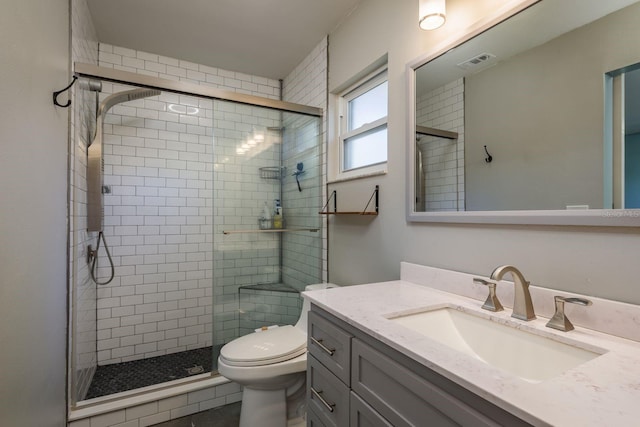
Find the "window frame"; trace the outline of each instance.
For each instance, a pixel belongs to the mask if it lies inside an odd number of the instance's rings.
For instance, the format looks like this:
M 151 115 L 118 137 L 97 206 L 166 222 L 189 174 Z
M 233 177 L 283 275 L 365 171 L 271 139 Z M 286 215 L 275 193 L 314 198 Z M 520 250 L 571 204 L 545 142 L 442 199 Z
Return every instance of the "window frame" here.
M 388 160 L 388 152 L 389 148 L 388 139 L 388 70 L 386 65 L 368 74 L 344 90 L 339 95 L 339 100 L 338 117 L 339 121 L 338 132 L 338 142 L 339 148 L 337 174 L 337 180 L 355 178 L 372 174 L 385 173 Z M 345 169 L 345 144 L 349 139 L 360 135 L 364 135 L 376 129 L 387 129 L 385 160 L 379 162 L 348 169 Z M 364 124 L 356 129 L 348 130 L 349 120 L 349 103 L 353 100 L 386 82 L 387 84 L 387 96 L 386 115 L 372 122 Z

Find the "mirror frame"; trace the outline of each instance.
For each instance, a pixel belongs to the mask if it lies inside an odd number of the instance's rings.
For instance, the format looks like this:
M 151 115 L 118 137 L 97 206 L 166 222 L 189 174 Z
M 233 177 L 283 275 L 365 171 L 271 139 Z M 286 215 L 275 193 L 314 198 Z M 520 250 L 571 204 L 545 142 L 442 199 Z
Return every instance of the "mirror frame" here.
M 503 211 L 463 211 L 441 212 L 419 212 L 414 209 L 415 188 L 416 116 L 415 93 L 416 85 L 415 72 L 421 66 L 443 55 L 447 52 L 543 0 L 516 0 L 510 2 L 487 17 L 471 25 L 464 36 L 447 40 L 428 53 L 419 57 L 407 64 L 406 69 L 407 93 L 408 104 L 407 113 L 407 127 L 406 192 L 406 222 L 413 222 L 487 224 L 588 226 L 640 227 L 640 209 L 602 209 L 580 210 L 525 210 Z

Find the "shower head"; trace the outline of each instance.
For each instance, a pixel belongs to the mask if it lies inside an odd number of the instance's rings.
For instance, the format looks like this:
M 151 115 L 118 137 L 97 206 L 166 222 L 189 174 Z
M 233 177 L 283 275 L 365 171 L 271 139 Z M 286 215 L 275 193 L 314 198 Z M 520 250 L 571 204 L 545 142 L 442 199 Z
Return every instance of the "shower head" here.
M 115 105 L 121 103 L 148 97 L 160 95 L 160 90 L 140 88 L 131 90 L 119 92 L 108 96 L 100 105 L 97 112 L 97 123 L 96 134 L 92 142 L 87 149 L 87 227 L 88 231 L 102 231 L 103 209 L 103 178 L 104 166 L 102 142 L 103 136 L 103 125 L 104 117 L 109 109 Z
M 116 93 L 109 96 L 101 103 L 98 112 L 98 117 L 99 117 L 106 113 L 109 109 L 118 104 L 125 102 L 131 101 L 148 97 L 160 95 L 161 91 L 154 89 L 146 89 L 140 88 Z

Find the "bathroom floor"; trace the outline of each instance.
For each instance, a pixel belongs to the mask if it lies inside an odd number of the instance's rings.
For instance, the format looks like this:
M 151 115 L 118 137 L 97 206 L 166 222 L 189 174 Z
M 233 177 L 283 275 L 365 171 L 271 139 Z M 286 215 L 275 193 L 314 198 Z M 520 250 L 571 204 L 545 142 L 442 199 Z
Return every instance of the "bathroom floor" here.
M 183 378 L 211 371 L 212 363 L 212 346 L 145 359 L 102 366 L 98 366 L 87 394 L 86 399 L 94 398 L 152 385 Z M 218 355 L 221 346 L 215 351 Z
M 224 427 L 238 427 L 241 407 L 241 402 L 231 404 L 201 412 L 169 421 L 154 425 L 154 427 L 203 427 L 207 426 Z

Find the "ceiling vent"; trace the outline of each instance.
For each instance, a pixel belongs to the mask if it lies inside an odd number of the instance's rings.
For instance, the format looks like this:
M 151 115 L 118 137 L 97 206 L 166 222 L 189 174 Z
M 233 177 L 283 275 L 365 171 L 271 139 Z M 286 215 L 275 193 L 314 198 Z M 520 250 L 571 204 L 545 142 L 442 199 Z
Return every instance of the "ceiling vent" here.
M 493 65 L 497 62 L 495 55 L 488 53 L 483 53 L 460 63 L 456 65 L 462 69 L 469 70 L 473 70 L 481 68 L 484 68 L 488 66 Z

